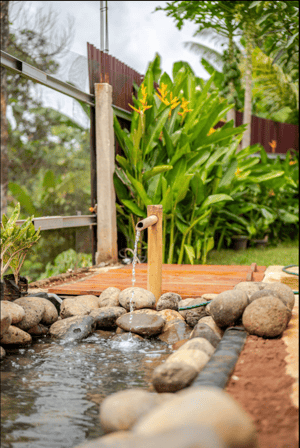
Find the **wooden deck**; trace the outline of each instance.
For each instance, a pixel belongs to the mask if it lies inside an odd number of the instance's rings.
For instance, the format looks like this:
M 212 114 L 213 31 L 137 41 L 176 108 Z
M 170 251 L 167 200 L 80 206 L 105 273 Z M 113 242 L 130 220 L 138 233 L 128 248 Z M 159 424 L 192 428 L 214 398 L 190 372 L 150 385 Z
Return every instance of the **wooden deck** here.
M 227 290 L 233 289 L 236 284 L 243 281 L 263 281 L 266 266 L 257 266 L 254 262 L 251 266 L 241 266 L 233 265 L 229 266 L 219 265 L 163 265 L 162 280 L 162 293 L 173 292 L 180 294 L 183 299 L 199 297 L 205 293 L 220 293 Z M 87 294 L 100 295 L 103 290 L 109 287 L 113 286 L 122 290 L 132 286 L 132 266 L 128 266 L 120 269 L 112 269 L 107 272 L 95 275 L 71 284 L 65 284 L 50 288 L 48 291 L 54 293 L 64 295 L 83 295 Z M 147 264 L 138 264 L 136 267 L 136 281 L 135 286 L 147 289 Z

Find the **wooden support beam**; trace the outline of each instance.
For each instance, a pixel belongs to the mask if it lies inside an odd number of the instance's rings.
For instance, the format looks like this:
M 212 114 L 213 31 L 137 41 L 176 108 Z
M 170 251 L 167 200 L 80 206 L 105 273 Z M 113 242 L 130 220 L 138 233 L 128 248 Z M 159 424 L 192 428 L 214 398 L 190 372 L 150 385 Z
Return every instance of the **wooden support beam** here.
M 156 304 L 161 295 L 162 287 L 162 232 L 163 212 L 162 205 L 149 205 L 147 208 L 147 216 L 155 215 L 158 219 L 156 223 L 148 227 L 148 258 L 147 262 L 148 266 L 147 277 L 147 289 L 154 294 L 156 299 Z

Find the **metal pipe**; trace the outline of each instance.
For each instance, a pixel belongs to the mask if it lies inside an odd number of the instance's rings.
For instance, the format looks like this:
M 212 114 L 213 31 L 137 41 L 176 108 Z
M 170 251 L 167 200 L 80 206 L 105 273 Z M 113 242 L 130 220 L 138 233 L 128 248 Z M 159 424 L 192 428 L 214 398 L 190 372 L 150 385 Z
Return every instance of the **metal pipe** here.
M 156 224 L 158 221 L 158 217 L 155 215 L 151 215 L 146 218 L 140 221 L 136 224 L 136 230 L 138 230 L 140 231 L 145 229 Z

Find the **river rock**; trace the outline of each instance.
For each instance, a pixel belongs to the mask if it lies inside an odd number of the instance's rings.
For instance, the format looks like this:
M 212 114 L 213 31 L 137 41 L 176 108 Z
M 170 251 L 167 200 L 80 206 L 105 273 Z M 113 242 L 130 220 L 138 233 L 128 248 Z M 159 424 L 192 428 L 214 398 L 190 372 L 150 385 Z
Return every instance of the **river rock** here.
M 210 357 L 204 352 L 200 350 L 196 349 L 184 349 L 185 343 L 182 347 L 172 354 L 166 359 L 165 364 L 166 365 L 170 364 L 174 362 L 184 363 L 189 365 L 195 368 L 198 373 L 202 370 L 209 360 Z
M 267 289 L 272 291 L 280 296 L 280 300 L 292 311 L 295 303 L 295 297 L 293 291 L 289 286 L 279 282 L 273 282 L 271 283 L 264 283 L 264 289 Z
M 187 387 L 191 384 L 198 374 L 197 369 L 189 364 L 181 362 L 173 362 L 168 364 L 164 363 L 162 364 L 155 369 L 152 376 L 152 383 L 156 391 L 160 393 L 163 392 L 175 392 L 179 390 L 183 389 Z
M 5 311 L 9 313 L 12 319 L 11 325 L 12 324 L 13 325 L 21 321 L 25 315 L 25 313 L 24 308 L 23 308 L 19 305 L 18 305 L 14 302 L 6 301 L 2 300 L 0 303 L 0 314 L 1 314 Z
M 178 341 L 173 344 L 172 346 L 172 350 L 175 350 L 173 351 L 177 350 L 189 340 L 190 339 L 185 339 Z
M 243 312 L 248 304 L 248 297 L 247 293 L 243 290 L 236 289 L 238 290 L 232 290 L 221 292 L 218 296 L 214 298 L 210 304 L 210 314 L 216 323 L 220 328 L 225 328 L 234 325 L 238 320 L 242 316 Z
M 201 318 L 207 315 L 206 310 L 206 306 L 202 306 L 200 307 L 194 308 L 186 311 L 185 318 L 185 319 L 187 323 L 190 327 L 194 327 L 198 322 Z M 199 299 L 195 299 L 197 302 L 202 303 L 202 299 L 201 298 Z M 197 304 L 196 301 L 195 304 Z
M 93 317 L 89 316 L 74 316 L 65 319 L 59 320 L 53 324 L 51 326 L 49 331 L 51 336 L 55 338 L 63 339 L 67 341 L 78 341 L 90 335 L 95 329 L 96 323 Z
M 44 312 L 41 319 L 41 323 L 45 325 L 51 325 L 55 322 L 56 322 L 58 318 L 58 314 L 57 309 L 53 303 L 47 299 L 38 297 L 26 296 L 26 300 L 30 301 L 34 303 L 39 303 L 44 306 Z
M 199 350 L 204 352 L 210 357 L 211 357 L 215 350 L 215 349 L 212 345 L 207 339 L 203 338 L 193 338 L 189 340 L 179 348 L 178 348 L 177 352 L 185 350 Z
M 93 295 L 83 295 L 76 298 L 63 300 L 61 307 L 61 312 L 60 314 L 63 319 L 74 316 L 81 316 L 90 314 L 91 311 L 99 308 L 98 303 L 98 298 Z
M 201 297 L 202 300 L 203 298 L 203 301 L 209 301 L 214 299 L 218 294 L 216 293 L 204 293 Z
M 0 359 L 3 359 L 6 355 L 5 349 L 1 346 L 0 347 Z
M 171 309 L 165 309 L 158 312 L 159 313 L 157 314 L 164 318 L 166 322 L 170 322 L 174 320 L 184 320 L 184 319 L 180 314 L 179 312 Z
M 2 336 L 1 340 L 1 344 L 6 345 L 23 345 L 31 343 L 32 341 L 31 335 L 19 328 L 15 326 L 11 325 L 8 329 L 6 333 Z
M 122 307 L 118 306 L 113 306 L 115 307 L 103 307 L 93 310 L 90 314 L 90 316 L 94 318 L 98 329 L 112 329 L 116 328 L 116 321 L 121 315 L 126 314 L 126 310 Z
M 168 345 L 172 345 L 176 342 L 181 340 L 189 338 L 192 328 L 188 326 L 186 322 L 185 321 L 180 319 L 181 320 L 173 320 L 166 323 L 161 333 L 158 337 L 160 340 L 168 344 Z
M 27 331 L 31 336 L 35 336 L 37 337 L 45 335 L 47 335 L 49 331 L 49 328 L 46 326 L 40 323 L 35 326 L 27 330 Z M 50 301 L 49 303 L 51 303 Z
M 101 293 L 98 299 L 98 303 L 99 307 L 113 307 L 118 306 L 120 305 L 119 300 L 120 289 L 119 289 L 115 287 L 108 287 Z
M 99 438 L 88 441 L 82 445 L 76 447 L 79 448 L 163 448 L 227 448 L 213 430 L 209 427 L 197 424 L 199 425 L 190 425 L 180 426 L 171 430 L 163 431 L 157 434 L 146 436 L 137 434 L 130 431 L 120 431 L 107 434 Z
M 266 296 L 253 301 L 245 310 L 243 316 L 243 324 L 247 332 L 258 336 L 270 338 L 278 336 L 284 331 L 288 323 L 290 310 L 283 304 L 281 300 L 271 296 Z
M 206 317 L 202 317 L 199 321 L 199 323 L 203 323 L 207 325 L 221 338 L 223 337 L 224 331 L 215 323 L 214 319 L 210 316 L 204 316 Z
M 126 310 L 130 311 L 130 302 L 131 302 L 133 310 L 144 308 L 148 308 L 155 309 L 155 304 L 156 300 L 153 293 L 142 288 L 136 287 L 129 287 L 122 291 L 119 296 L 119 302 Z
M 226 448 L 258 448 L 256 429 L 251 419 L 248 415 L 229 394 L 219 388 L 205 387 L 194 387 L 179 392 L 170 400 L 149 412 L 148 414 L 141 418 L 133 428 L 134 434 L 138 434 L 145 437 L 156 434 L 158 435 L 166 431 L 174 431 L 179 427 L 193 425 L 206 426 L 212 429 L 221 440 Z
M 10 314 L 7 310 L 3 309 L 1 305 L 0 325 L 0 338 L 7 332 L 12 322 L 12 318 Z
M 264 288 L 264 284 L 263 282 L 245 281 L 243 282 L 241 282 L 234 286 L 233 290 L 241 290 L 247 293 L 248 297 L 249 297 L 255 292 L 260 290 Z
M 182 299 L 180 295 L 172 292 L 168 292 L 161 295 L 157 302 L 156 307 L 157 310 L 159 311 L 167 309 L 178 311 L 178 305 L 179 303 Z
M 131 429 L 134 424 L 142 417 L 155 407 L 157 403 L 156 395 L 140 389 L 128 389 L 130 390 L 125 390 L 112 394 L 104 399 L 100 406 L 100 415 L 99 415 L 101 427 L 106 433 L 115 431 Z
M 40 300 L 40 298 L 34 298 L 31 300 L 27 300 L 27 298 L 20 298 L 13 301 L 18 305 L 22 306 L 24 308 L 25 314 L 22 320 L 15 325 L 25 331 L 35 326 L 40 322 L 45 311 L 45 306 Z
M 217 334 L 215 332 L 212 328 L 205 323 L 201 323 L 201 319 L 191 332 L 190 339 L 199 337 L 207 339 L 211 344 L 215 349 L 222 338 Z
M 130 312 L 132 313 L 127 313 L 117 319 L 116 324 L 124 330 L 139 334 L 143 336 L 153 336 L 159 334 L 162 330 L 165 324 L 165 320 L 161 317 L 156 315 L 148 314 L 137 314 L 134 312 Z
M 279 299 L 287 306 L 287 304 L 282 299 L 282 295 L 278 293 L 279 292 L 274 290 L 268 289 L 264 289 L 262 290 L 256 291 L 255 293 L 251 295 L 249 299 L 249 303 L 252 303 L 253 301 L 263 297 L 274 297 Z M 287 307 L 288 311 L 288 324 L 292 316 L 292 311 Z
M 31 292 L 30 297 L 40 297 L 45 299 L 51 302 L 55 307 L 59 315 L 60 311 L 60 307 L 62 302 L 62 299 L 57 295 L 53 293 L 39 292 L 37 293 L 32 293 Z

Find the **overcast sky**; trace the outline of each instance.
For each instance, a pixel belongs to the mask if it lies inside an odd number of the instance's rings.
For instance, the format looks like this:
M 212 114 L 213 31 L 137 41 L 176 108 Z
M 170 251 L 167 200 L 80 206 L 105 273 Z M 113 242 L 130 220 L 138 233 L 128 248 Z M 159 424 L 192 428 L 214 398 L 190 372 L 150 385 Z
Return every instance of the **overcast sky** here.
M 187 61 L 197 76 L 207 79 L 209 76 L 200 63 L 200 58 L 184 48 L 183 42 L 197 39 L 192 37 L 197 27 L 191 23 L 186 23 L 180 32 L 177 28 L 172 18 L 166 16 L 165 12 L 161 11 L 153 12 L 157 6 L 164 6 L 167 2 L 157 1 L 108 1 L 108 17 L 109 53 L 142 74 L 146 71 L 148 64 L 154 58 L 156 51 L 160 54 L 162 61 L 162 69 L 171 75 L 174 62 L 181 60 Z M 25 1 L 16 2 L 16 8 L 19 2 L 25 7 L 29 16 L 33 17 L 40 6 L 46 11 L 51 7 L 59 13 L 59 27 L 66 26 L 68 16 L 73 17 L 75 34 L 70 50 L 87 58 L 87 41 L 100 49 L 100 1 Z

